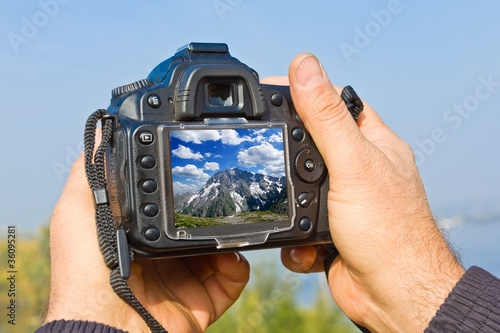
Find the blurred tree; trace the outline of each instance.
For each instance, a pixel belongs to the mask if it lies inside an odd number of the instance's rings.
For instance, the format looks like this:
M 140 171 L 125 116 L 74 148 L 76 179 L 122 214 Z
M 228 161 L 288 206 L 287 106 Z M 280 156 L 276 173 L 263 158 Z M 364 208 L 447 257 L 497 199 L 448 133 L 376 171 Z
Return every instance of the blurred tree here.
M 307 319 L 307 332 L 327 332 L 344 333 L 359 332 L 359 331 L 340 310 L 333 300 L 327 288 L 323 288 L 317 287 L 316 289 L 314 302 L 311 308 L 305 311 L 305 316 Z
M 0 293 L 2 301 L 2 319 L 0 322 L 0 332 L 32 332 L 39 327 L 42 322 L 46 312 L 46 305 L 48 297 L 50 278 L 49 241 L 49 227 L 46 226 L 40 229 L 36 237 L 32 239 L 26 238 L 19 238 L 19 229 L 16 230 L 16 241 L 15 276 L 15 297 L 9 297 L 10 282 L 7 278 L 11 275 L 7 273 L 8 270 L 5 265 L 7 262 L 7 239 L 0 240 L 0 249 L 2 265 L 2 273 L 4 276 L 0 281 Z M 15 325 L 9 324 L 6 307 L 10 299 L 15 299 L 16 308 L 15 313 Z
M 230 332 L 243 333 L 249 332 L 266 333 L 282 333 L 327 332 L 343 333 L 360 332 L 346 318 L 335 304 L 326 288 L 316 287 L 314 302 L 309 306 L 302 305 L 297 302 L 297 296 L 302 284 L 303 279 L 301 275 L 286 271 L 278 271 L 276 263 L 265 260 L 252 265 L 252 276 L 249 284 L 233 307 L 228 310 L 218 321 L 207 330 L 208 333 Z

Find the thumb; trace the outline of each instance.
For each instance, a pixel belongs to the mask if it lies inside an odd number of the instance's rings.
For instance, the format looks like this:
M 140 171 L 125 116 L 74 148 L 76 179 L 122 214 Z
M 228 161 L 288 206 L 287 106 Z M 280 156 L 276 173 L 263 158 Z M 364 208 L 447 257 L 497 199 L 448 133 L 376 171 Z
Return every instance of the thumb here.
M 314 140 L 326 164 L 330 170 L 336 170 L 343 164 L 348 163 L 346 154 L 355 150 L 364 139 L 356 123 L 350 114 L 341 97 L 329 80 L 323 68 L 315 56 L 308 53 L 297 55 L 292 62 L 289 69 L 290 89 L 295 108 Z

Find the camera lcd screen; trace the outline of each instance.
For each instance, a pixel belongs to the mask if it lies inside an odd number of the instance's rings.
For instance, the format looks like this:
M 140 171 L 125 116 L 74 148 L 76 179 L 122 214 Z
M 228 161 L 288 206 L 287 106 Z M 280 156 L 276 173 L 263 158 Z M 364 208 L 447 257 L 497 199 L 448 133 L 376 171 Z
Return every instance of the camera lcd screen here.
M 193 129 L 173 130 L 169 131 L 171 172 L 173 188 L 174 212 L 174 228 L 192 228 L 231 225 L 285 222 L 289 221 L 286 172 L 283 137 L 283 129 L 276 127 L 260 128 L 212 129 Z

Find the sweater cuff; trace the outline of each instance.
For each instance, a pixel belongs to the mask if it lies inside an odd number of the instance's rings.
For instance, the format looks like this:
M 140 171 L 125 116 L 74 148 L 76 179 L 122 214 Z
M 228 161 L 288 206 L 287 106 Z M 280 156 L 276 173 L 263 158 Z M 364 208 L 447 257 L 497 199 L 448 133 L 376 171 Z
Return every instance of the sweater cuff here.
M 111 327 L 107 325 L 94 322 L 73 320 L 57 320 L 48 323 L 36 330 L 35 333 L 62 333 L 60 332 L 69 333 L 126 333 L 128 332 Z
M 425 331 L 427 333 L 452 332 L 498 332 L 500 325 L 500 280 L 491 274 L 480 268 L 474 266 L 468 269 L 441 306 Z

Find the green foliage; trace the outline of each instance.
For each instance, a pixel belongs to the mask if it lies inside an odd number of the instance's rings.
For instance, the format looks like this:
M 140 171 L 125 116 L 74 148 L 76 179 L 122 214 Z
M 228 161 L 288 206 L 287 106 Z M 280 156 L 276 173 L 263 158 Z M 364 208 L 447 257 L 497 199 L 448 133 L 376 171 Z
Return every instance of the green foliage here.
M 15 297 L 8 297 L 9 290 L 12 290 L 10 283 L 7 278 L 11 275 L 7 273 L 8 268 L 2 264 L 2 279 L 0 279 L 0 293 L 2 301 L 2 320 L 0 320 L 0 332 L 32 332 L 40 326 L 45 316 L 49 290 L 50 280 L 49 237 L 49 227 L 47 226 L 41 229 L 35 239 L 19 238 L 19 230 L 17 230 L 16 238 L 15 277 Z M 10 299 L 15 299 L 16 310 L 15 311 L 15 325 L 9 325 L 6 306 Z M 0 257 L 2 261 L 7 262 L 7 240 L 3 238 L 0 242 Z
M 290 220 L 287 214 L 280 213 L 276 213 L 270 210 L 265 211 L 256 211 L 244 212 L 236 215 L 241 218 L 244 219 L 244 223 L 263 223 Z
M 266 333 L 281 333 L 327 332 L 343 333 L 360 332 L 345 317 L 333 301 L 327 288 L 316 287 L 314 302 L 308 306 L 299 304 L 296 299 L 303 280 L 303 276 L 283 270 L 279 272 L 276 264 L 268 261 L 262 261 L 252 266 L 252 276 L 251 281 L 237 302 L 213 325 L 208 329 L 208 333 L 230 332 L 241 333 L 251 332 Z
M 288 215 L 275 213 L 271 211 L 252 211 L 248 212 L 245 212 L 229 216 L 207 217 L 202 217 L 192 216 L 188 214 L 174 213 L 175 225 L 176 228 L 187 227 L 185 228 L 200 227 L 205 227 L 228 224 L 257 223 L 263 223 L 288 220 Z
M 197 217 L 185 214 L 175 213 L 174 215 L 175 223 L 175 227 L 179 228 L 180 227 L 192 228 L 193 227 L 205 227 L 219 225 L 224 224 L 223 222 L 219 222 L 221 218 L 201 217 Z

